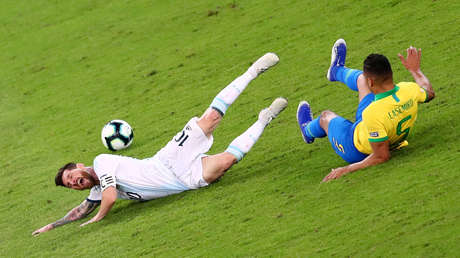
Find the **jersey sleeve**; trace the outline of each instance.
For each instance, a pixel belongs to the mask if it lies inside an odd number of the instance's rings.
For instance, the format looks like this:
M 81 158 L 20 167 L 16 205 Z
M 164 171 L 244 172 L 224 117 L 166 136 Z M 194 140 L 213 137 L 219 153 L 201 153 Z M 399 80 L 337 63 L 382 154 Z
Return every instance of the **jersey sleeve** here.
M 407 85 L 415 94 L 417 102 L 420 103 L 426 102 L 428 99 L 428 92 L 423 88 L 416 83 L 412 82 L 408 82 Z
M 423 103 L 427 101 L 428 99 L 428 92 L 423 88 L 418 85 L 419 84 L 413 83 L 415 91 L 417 92 L 416 97 L 416 98 L 419 103 Z
M 365 110 L 365 112 L 363 112 L 363 123 L 368 133 L 368 138 L 369 142 L 381 142 L 389 139 L 385 128 L 383 123 L 374 115 L 372 115 L 378 112 L 373 112 L 370 110 Z
M 100 186 L 96 185 L 97 186 L 92 187 L 90 191 L 90 193 L 86 200 L 90 202 L 97 202 L 97 203 L 101 202 L 102 198 L 102 192 Z
M 116 182 L 115 171 L 118 165 L 118 161 L 116 159 L 114 155 L 102 154 L 97 156 L 94 160 L 93 164 L 93 168 L 95 172 L 99 179 L 100 183 L 101 193 L 106 189 L 111 186 L 115 187 L 116 189 Z
M 424 103 L 428 101 L 429 99 L 428 93 L 424 88 L 420 87 L 419 86 L 418 102 L 420 103 Z

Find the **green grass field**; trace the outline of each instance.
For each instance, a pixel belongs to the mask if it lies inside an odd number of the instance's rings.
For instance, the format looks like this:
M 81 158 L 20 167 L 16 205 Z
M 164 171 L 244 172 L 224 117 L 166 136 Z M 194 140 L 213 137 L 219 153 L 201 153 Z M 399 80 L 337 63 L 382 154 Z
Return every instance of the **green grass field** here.
M 314 257 L 318 256 L 455 257 L 460 255 L 460 143 L 459 134 L 460 88 L 459 2 L 454 0 L 422 1 L 313 1 L 309 0 L 255 1 L 127 1 L 51 0 L 21 1 L 3 0 L 0 9 L 0 124 L 2 128 L 0 164 L 0 257 L 60 257 L 64 256 L 131 257 L 196 257 L 255 256 Z M 30 236 L 33 231 L 60 218 L 86 198 L 88 191 L 79 192 L 54 186 L 54 177 L 59 167 L 72 160 L 90 165 L 97 154 L 110 152 L 100 142 L 100 129 L 110 119 L 125 119 L 135 128 L 134 145 L 118 154 L 142 158 L 152 156 L 193 116 L 200 115 L 220 90 L 249 67 L 250 63 L 268 51 L 276 52 L 281 60 L 277 66 L 253 82 L 232 106 L 216 131 L 211 154 L 223 151 L 231 141 L 255 121 L 259 111 L 278 96 L 288 97 L 291 105 L 269 126 L 262 137 L 243 161 L 229 170 L 223 179 L 209 187 L 143 203 L 119 201 L 103 221 L 82 228 L 75 222 L 35 237 Z M 331 169 L 345 164 L 333 151 L 326 139 L 317 140 L 312 146 L 304 144 L 299 133 L 295 115 L 298 102 L 305 99 L 311 103 L 316 116 L 321 110 L 330 109 L 352 120 L 357 104 L 357 94 L 338 83 L 329 83 L 324 76 L 330 61 L 330 48 L 338 37 L 346 38 L 348 46 L 347 66 L 359 68 L 368 53 L 377 52 L 387 55 L 392 63 L 396 81 L 412 81 L 411 76 L 400 63 L 397 54 L 412 45 L 423 49 L 422 70 L 430 79 L 437 93 L 436 99 L 420 107 L 418 120 L 409 137 L 410 146 L 394 153 L 390 162 L 355 173 L 326 184 L 319 183 Z

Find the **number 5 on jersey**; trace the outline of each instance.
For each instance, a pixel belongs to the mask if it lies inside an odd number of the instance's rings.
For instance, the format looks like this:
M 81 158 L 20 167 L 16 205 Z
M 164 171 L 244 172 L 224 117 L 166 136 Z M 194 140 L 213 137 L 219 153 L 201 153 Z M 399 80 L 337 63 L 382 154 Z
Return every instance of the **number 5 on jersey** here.
M 405 117 L 401 120 L 400 121 L 397 126 L 397 135 L 399 136 L 403 135 L 399 141 L 404 141 L 407 137 L 410 131 L 410 127 L 405 128 L 407 129 L 402 130 L 403 125 L 407 120 L 411 119 L 412 116 L 410 115 Z

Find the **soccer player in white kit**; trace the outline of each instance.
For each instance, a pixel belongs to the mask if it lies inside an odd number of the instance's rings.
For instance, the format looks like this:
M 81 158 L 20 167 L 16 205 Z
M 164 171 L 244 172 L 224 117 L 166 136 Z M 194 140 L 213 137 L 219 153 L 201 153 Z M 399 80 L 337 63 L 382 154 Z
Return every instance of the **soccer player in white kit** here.
M 111 209 L 117 198 L 136 200 L 149 200 L 206 186 L 220 178 L 234 164 L 241 160 L 263 133 L 264 129 L 287 105 L 287 100 L 281 97 L 274 100 L 270 106 L 260 111 L 257 121 L 241 135 L 234 139 L 223 153 L 208 156 L 204 154 L 209 150 L 213 143 L 212 133 L 218 125 L 228 108 L 252 80 L 271 67 L 278 63 L 279 59 L 275 53 L 267 53 L 256 61 L 246 72 L 237 78 L 226 87 L 215 97 L 210 106 L 200 118 L 194 117 L 163 148 L 152 157 L 143 160 L 116 155 L 104 154 L 98 155 L 94 160 L 92 167 L 87 167 L 81 163 L 68 163 L 59 170 L 55 180 L 55 184 L 78 190 L 91 189 L 88 197 L 79 205 L 67 213 L 64 217 L 37 230 L 31 234 L 35 236 L 70 222 L 84 218 L 100 205 L 100 209 L 96 215 L 81 226 L 101 220 Z

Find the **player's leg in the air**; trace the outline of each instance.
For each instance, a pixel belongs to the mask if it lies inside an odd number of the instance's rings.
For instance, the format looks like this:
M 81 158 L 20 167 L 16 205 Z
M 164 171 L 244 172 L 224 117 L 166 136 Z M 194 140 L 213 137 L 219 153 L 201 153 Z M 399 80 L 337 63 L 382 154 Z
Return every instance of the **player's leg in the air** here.
M 322 138 L 326 136 L 328 131 L 328 125 L 331 120 L 338 116 L 338 115 L 328 110 L 322 112 L 320 116 L 314 119 L 312 113 L 309 103 L 305 101 L 300 101 L 297 112 L 297 119 L 304 141 L 309 144 L 314 142 L 314 138 Z M 346 84 L 351 90 L 357 91 L 358 89 L 356 81 L 359 76 L 362 72 L 346 68 L 345 67 L 346 54 L 347 50 L 345 41 L 342 39 L 338 39 L 332 47 L 331 59 L 331 63 L 327 73 L 328 80 L 333 81 L 340 81 Z
M 359 101 L 371 93 L 367 85 L 367 82 L 363 75 L 362 71 L 345 67 L 347 48 L 345 40 L 339 38 L 333 45 L 331 53 L 331 63 L 326 75 L 329 81 L 339 81 L 347 85 L 350 89 L 359 93 Z M 320 116 L 315 119 L 313 119 L 311 108 L 306 101 L 302 101 L 299 105 L 297 113 L 297 118 L 302 135 L 303 138 L 306 143 L 313 143 L 315 138 L 320 138 L 325 137 L 328 133 L 328 129 L 330 121 L 339 116 L 331 111 L 327 110 L 322 112 Z M 357 115 L 362 112 L 363 108 L 361 112 L 357 112 Z
M 266 126 L 282 111 L 286 108 L 288 103 L 285 98 L 279 97 L 273 101 L 273 103 L 267 108 L 260 111 L 257 121 L 242 134 L 233 140 L 228 147 L 225 152 L 216 155 L 208 156 L 202 159 L 203 169 L 203 178 L 206 182 L 211 183 L 219 178 L 234 164 L 241 160 L 257 141 L 262 134 Z
M 330 81 L 338 81 L 344 83 L 349 88 L 354 91 L 358 91 L 359 95 L 359 101 L 360 101 L 371 92 L 368 87 L 366 79 L 365 79 L 362 71 L 357 69 L 352 69 L 345 66 L 347 50 L 346 42 L 342 39 L 338 39 L 334 44 L 332 48 L 331 55 L 331 63 L 329 68 L 327 72 L 327 79 Z
M 310 105 L 305 101 L 301 101 L 298 107 L 297 118 L 303 139 L 307 143 L 313 143 L 315 138 L 323 138 L 327 135 L 335 152 L 348 162 L 352 162 L 361 158 L 359 151 L 357 154 L 353 142 L 354 123 L 341 117 L 335 113 L 329 110 L 323 111 L 319 117 L 313 119 Z M 365 107 L 372 102 L 373 96 L 370 91 L 362 71 L 345 67 L 347 48 L 346 43 L 343 39 L 339 39 L 334 43 L 331 53 L 331 63 L 326 75 L 329 81 L 339 81 L 345 84 L 353 91 L 358 91 L 360 103 L 356 115 L 356 121 L 361 120 L 361 114 Z
M 207 156 L 203 154 L 208 152 L 213 143 L 213 132 L 230 106 L 251 81 L 278 62 L 279 58 L 274 53 L 267 53 L 251 65 L 247 71 L 233 81 L 221 91 L 216 96 L 209 107 L 200 118 L 193 118 L 155 156 L 174 171 L 176 177 L 190 189 L 194 189 L 205 186 L 212 182 L 222 174 L 224 170 L 228 169 L 236 160 L 234 155 L 227 153 L 214 156 Z M 280 111 L 272 111 L 276 115 Z M 221 173 L 215 177 L 214 173 Z
M 267 53 L 251 65 L 246 72 L 233 81 L 221 91 L 218 94 L 213 100 L 210 106 L 199 119 L 197 123 L 204 132 L 206 136 L 210 137 L 229 107 L 238 97 L 252 80 L 265 71 L 278 63 L 279 59 L 277 55 L 273 53 Z

